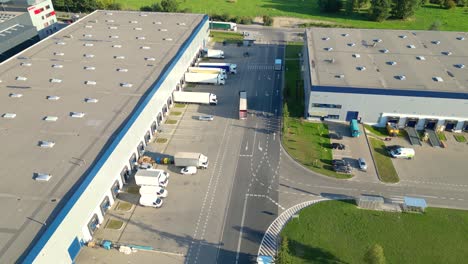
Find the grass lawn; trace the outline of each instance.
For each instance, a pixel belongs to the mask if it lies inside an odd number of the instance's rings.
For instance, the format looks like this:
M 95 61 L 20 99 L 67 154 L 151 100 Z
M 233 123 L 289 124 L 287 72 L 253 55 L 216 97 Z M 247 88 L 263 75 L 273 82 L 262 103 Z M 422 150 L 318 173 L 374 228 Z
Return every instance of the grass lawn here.
M 177 120 L 169 119 L 168 118 L 165 122 L 165 124 L 176 124 L 177 122 Z
M 229 43 L 236 43 L 243 40 L 243 38 L 242 34 L 238 33 L 231 32 L 213 31 L 210 32 L 210 37 L 212 37 L 212 41 L 217 42 L 221 42 L 225 41 Z
M 303 42 L 289 42 L 286 47 L 285 56 L 285 80 L 284 99 L 288 106 L 288 110 L 291 117 L 303 117 L 304 113 L 304 90 L 302 81 L 301 70 L 299 62 L 299 58 L 298 53 L 302 53 Z
M 367 250 L 371 245 L 378 244 L 382 246 L 387 263 L 409 263 L 416 264 L 439 263 L 465 263 L 468 258 L 468 216 L 468 211 L 434 208 L 427 208 L 425 214 L 402 213 L 404 214 L 359 209 L 353 204 L 341 201 L 328 201 L 313 205 L 301 211 L 299 217 L 291 220 L 282 231 L 281 236 L 289 238 L 289 248 L 293 259 L 292 263 L 364 263 L 363 258 Z
M 444 132 L 438 132 L 437 134 L 440 141 L 446 141 L 447 140 L 446 136 Z
M 176 111 L 172 111 L 171 110 L 170 115 L 175 116 L 179 116 L 183 113 L 182 112 Z
M 344 174 L 338 174 L 332 170 L 332 150 L 330 147 L 330 141 L 328 137 L 328 128 L 326 124 L 320 123 L 301 122 L 299 119 L 293 118 L 289 118 L 288 127 L 283 133 L 282 141 L 285 148 L 290 155 L 299 162 L 308 168 L 316 172 L 329 176 L 343 179 L 352 177 L 352 175 Z
M 113 220 L 109 220 L 108 223 L 107 223 L 105 228 L 109 229 L 113 229 L 118 230 L 123 227 L 123 221 L 117 220 L 111 219 Z
M 458 142 L 466 142 L 466 138 L 462 135 L 454 135 L 455 140 Z
M 176 103 L 175 106 L 177 108 L 184 108 L 187 106 L 184 104 Z
M 382 22 L 376 22 L 368 21 L 366 13 L 347 15 L 343 12 L 334 14 L 321 13 L 318 7 L 318 0 L 311 0 L 307 1 L 301 0 L 238 0 L 234 3 L 222 0 L 191 0 L 189 1 L 180 1 L 180 9 L 186 9 L 194 13 L 217 14 L 223 14 L 227 13 L 233 16 L 247 16 L 251 17 L 267 15 L 274 16 L 285 16 L 318 20 L 338 23 L 346 27 L 369 28 L 406 29 L 414 29 L 427 30 L 433 22 L 437 20 L 441 22 L 441 30 L 462 31 L 468 31 L 468 23 L 461 23 L 466 20 L 466 9 L 458 7 L 452 10 L 445 10 L 436 5 L 430 4 L 418 10 L 413 18 L 406 20 L 390 20 Z M 116 0 L 116 3 L 122 4 L 123 9 L 130 9 L 137 10 L 142 6 L 150 5 L 158 1 L 152 0 Z
M 373 156 L 375 160 L 377 168 L 380 178 L 383 182 L 394 183 L 398 182 L 399 178 L 397 173 L 393 165 L 391 158 L 387 155 L 383 141 L 373 138 L 369 138 L 372 148 Z
M 371 133 L 379 137 L 388 137 L 389 135 L 387 129 L 384 127 L 377 127 L 369 125 L 364 125 L 365 128 Z

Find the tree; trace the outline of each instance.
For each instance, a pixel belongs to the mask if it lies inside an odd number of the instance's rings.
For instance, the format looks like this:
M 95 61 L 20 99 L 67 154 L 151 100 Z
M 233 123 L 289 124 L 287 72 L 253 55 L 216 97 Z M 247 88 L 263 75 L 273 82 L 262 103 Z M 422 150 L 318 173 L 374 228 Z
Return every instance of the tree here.
M 371 246 L 366 253 L 364 259 L 366 263 L 371 264 L 385 264 L 385 258 L 384 254 L 383 249 L 379 244 L 375 244 Z
M 273 19 L 272 17 L 268 15 L 264 15 L 263 18 L 263 22 L 265 26 L 271 26 L 273 23 Z
M 292 258 L 289 251 L 289 242 L 287 237 L 282 237 L 281 243 L 280 246 L 275 263 L 282 264 L 291 264 L 292 262 Z
M 434 21 L 431 25 L 430 24 L 429 30 L 435 31 L 439 31 L 442 24 L 441 23 L 439 20 Z
M 331 13 L 338 12 L 341 10 L 342 6 L 342 1 L 340 0 L 319 0 L 318 3 L 320 10 L 323 12 Z
M 179 9 L 179 3 L 176 1 L 178 0 L 162 0 L 160 4 L 162 8 L 161 12 L 177 12 Z
M 406 19 L 414 15 L 415 12 L 420 5 L 420 0 L 393 0 L 394 4 L 392 10 L 392 15 L 394 18 L 401 19 Z
M 444 8 L 448 9 L 452 9 L 456 7 L 456 3 L 452 0 L 445 0 L 444 4 Z
M 390 0 L 372 0 L 371 4 L 371 8 L 369 10 L 370 19 L 378 22 L 381 22 L 387 19 L 390 15 L 390 10 L 391 6 L 390 4 Z

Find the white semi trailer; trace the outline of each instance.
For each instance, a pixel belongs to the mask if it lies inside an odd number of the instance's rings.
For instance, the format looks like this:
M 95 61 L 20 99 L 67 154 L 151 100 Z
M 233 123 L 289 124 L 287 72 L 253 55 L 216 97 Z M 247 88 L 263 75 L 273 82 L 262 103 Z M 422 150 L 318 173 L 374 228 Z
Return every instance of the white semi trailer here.
M 175 102 L 180 103 L 186 103 L 205 104 L 216 105 L 218 101 L 217 102 L 217 97 L 215 94 L 203 92 L 192 92 L 174 91 L 173 94 L 173 98 Z
M 174 155 L 174 162 L 175 166 L 185 167 L 190 166 L 194 166 L 198 168 L 205 168 L 205 170 L 208 166 L 208 158 L 202 154 L 201 153 L 183 152 L 179 152 Z
M 225 78 L 223 79 L 227 79 L 227 74 L 225 69 L 217 68 L 212 68 L 194 67 L 189 67 L 188 70 L 188 72 L 197 73 L 203 73 L 216 74 L 220 74 Z
M 198 83 L 224 85 L 225 81 L 224 77 L 220 74 L 216 74 L 198 73 L 194 73 L 189 72 L 185 73 L 185 81 L 188 83 Z

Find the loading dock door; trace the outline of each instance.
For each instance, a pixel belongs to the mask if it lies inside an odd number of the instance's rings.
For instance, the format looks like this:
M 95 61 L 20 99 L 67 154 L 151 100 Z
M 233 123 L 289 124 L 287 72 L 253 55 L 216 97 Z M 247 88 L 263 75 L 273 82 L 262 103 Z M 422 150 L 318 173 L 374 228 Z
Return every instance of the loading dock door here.
M 452 131 L 456 126 L 456 122 L 450 121 L 446 123 L 445 130 L 448 131 Z
M 70 245 L 68 249 L 68 252 L 71 259 L 74 263 L 74 261 L 79 253 L 82 246 L 82 245 L 76 236 L 75 238 Z
M 428 129 L 434 130 L 438 121 L 439 120 L 426 120 L 426 123 L 425 128 Z
M 417 123 L 418 123 L 418 119 L 410 118 L 408 118 L 407 121 L 406 126 L 409 127 L 416 127 Z
M 359 113 L 358 111 L 348 111 L 346 117 L 346 121 L 351 121 L 352 119 L 356 119 L 357 121 Z
M 463 128 L 464 131 L 468 132 L 468 121 L 465 121 Z

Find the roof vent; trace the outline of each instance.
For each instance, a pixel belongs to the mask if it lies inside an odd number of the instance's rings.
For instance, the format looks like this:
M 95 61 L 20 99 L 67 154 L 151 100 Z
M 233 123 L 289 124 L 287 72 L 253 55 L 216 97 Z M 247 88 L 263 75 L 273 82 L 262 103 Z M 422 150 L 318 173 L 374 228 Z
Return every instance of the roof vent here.
M 139 22 L 135 20 L 131 20 L 133 21 L 129 21 L 129 23 L 133 24 L 137 24 Z
M 116 70 L 119 72 L 128 72 L 128 69 L 124 68 L 117 68 Z
M 57 56 L 64 56 L 64 53 L 62 52 L 54 52 L 54 55 Z
M 153 24 L 159 25 L 163 24 L 159 21 L 154 21 Z
M 423 61 L 427 59 L 423 56 L 416 56 L 416 59 L 419 60 Z
M 56 142 L 50 141 L 39 141 L 39 146 L 42 148 L 50 148 L 54 147 L 55 143 Z
M 83 118 L 85 115 L 85 113 L 81 112 L 70 112 L 70 116 L 76 118 Z
M 119 37 L 118 35 L 112 35 L 110 36 L 109 37 L 109 38 L 116 39 L 120 38 Z
M 187 24 L 183 22 L 179 22 L 179 23 L 176 24 L 180 26 L 184 26 Z
M 150 48 L 149 46 L 141 46 L 140 49 L 147 50 L 151 49 Z
M 393 66 L 397 64 L 397 62 L 393 61 L 388 61 L 387 64 Z
M 86 47 L 91 47 L 95 45 L 92 43 L 86 43 L 82 45 Z
M 56 42 L 57 45 L 65 45 L 67 43 L 63 42 Z
M 143 40 L 147 39 L 143 36 L 139 36 L 141 37 L 136 37 L 137 40 Z
M 21 81 L 26 81 L 27 79 L 27 77 L 22 76 L 18 76 L 17 75 L 16 80 Z
M 414 49 L 416 48 L 415 45 L 410 44 L 412 45 L 407 45 L 407 48 Z
M 28 62 L 24 62 L 19 65 L 29 67 L 33 64 L 32 63 Z
M 60 99 L 60 97 L 58 96 L 47 96 L 46 98 L 47 100 L 56 101 Z
M 327 47 L 323 49 L 326 51 L 331 51 L 334 49 L 330 47 Z
M 93 26 L 91 25 L 85 25 L 85 28 L 93 28 Z
M 52 68 L 63 68 L 63 65 L 59 64 L 54 64 L 53 63 Z
M 134 27 L 136 28 L 132 28 L 137 31 L 141 31 L 143 29 L 139 27 Z
M 106 15 L 110 15 L 110 16 L 114 14 L 111 12 L 106 12 Z
M 98 99 L 94 98 L 86 98 L 83 100 L 87 103 L 97 103 L 98 101 Z
M 84 54 L 83 57 L 89 58 L 93 58 L 96 56 L 93 54 Z
M 406 76 L 404 75 L 398 75 L 393 77 L 396 79 L 399 80 L 405 80 L 406 78 Z
M 447 71 L 447 73 L 450 77 L 454 78 L 455 77 L 453 73 L 449 71 Z
M 147 17 L 147 14 L 143 13 L 141 13 L 140 16 L 143 17 Z
M 56 122 L 58 119 L 58 117 L 54 116 L 46 116 L 42 119 L 45 121 L 50 122 Z
M 348 43 L 347 45 L 351 47 L 354 47 L 355 45 L 355 43 Z
M 125 59 L 125 56 L 120 55 L 118 56 L 114 56 L 114 59 Z
M 383 49 L 379 51 L 382 53 L 389 53 L 389 50 L 387 49 Z
M 374 42 L 379 43 L 383 41 L 382 39 L 373 39 Z
M 441 42 L 438 40 L 434 40 L 430 42 L 435 45 L 439 45 Z
M 344 37 L 350 36 L 349 35 L 348 33 L 344 33 L 340 35 Z
M 119 44 L 115 45 L 112 45 L 113 48 L 120 48 L 123 46 L 121 45 L 117 45 Z
M 110 19 L 105 21 L 109 23 L 114 23 L 115 21 Z
M 90 38 L 94 35 L 90 34 L 83 34 L 83 37 L 88 38 Z
M 459 40 L 465 40 L 465 37 L 464 36 L 460 36 L 455 39 Z
M 23 94 L 15 93 L 11 93 L 10 92 L 9 97 L 14 98 L 20 98 L 24 95 Z
M 365 71 L 366 69 L 366 67 L 364 66 L 359 66 L 355 68 L 359 71 Z
M 166 29 L 158 29 L 158 31 L 165 32 L 168 30 Z
M 154 61 L 157 60 L 153 57 L 145 57 L 145 60 L 148 61 Z
M 172 41 L 174 39 L 170 38 L 163 38 L 163 40 L 168 41 Z
M 408 37 L 405 35 L 400 35 L 399 38 L 406 39 Z
M 49 82 L 54 83 L 60 83 L 63 81 L 61 79 L 53 78 L 49 80 Z
M 448 56 L 452 55 L 452 52 L 448 51 L 444 51 L 440 53 L 443 53 L 441 54 Z
M 443 79 L 440 77 L 432 77 L 432 80 L 436 82 L 443 82 Z
M 463 64 L 455 64 L 454 67 L 461 69 L 465 68 L 465 65 Z
M 324 60 L 328 62 L 329 63 L 333 63 L 331 64 L 335 63 L 335 59 L 333 58 L 329 59 Z
M 110 26 L 109 25 L 108 29 L 114 30 L 118 28 L 115 26 Z
M 52 176 L 50 174 L 44 173 L 34 173 L 33 179 L 37 181 L 48 182 L 50 180 Z
M 357 54 L 353 54 L 351 55 L 355 58 L 360 58 L 361 56 L 362 55 L 355 53 Z
M 96 81 L 85 81 L 84 83 L 87 85 L 96 85 L 97 84 Z
M 133 84 L 125 82 L 121 83 L 120 84 L 121 87 L 130 88 L 134 85 Z
M 3 118 L 8 119 L 13 119 L 17 116 L 16 115 L 15 113 L 4 113 L 2 116 Z
M 84 70 L 95 70 L 95 67 L 93 66 L 86 66 L 85 65 Z
M 327 41 L 331 39 L 328 37 L 323 37 L 322 40 Z
M 335 75 L 335 78 L 342 79 L 346 76 L 343 74 L 338 74 L 340 75 Z

